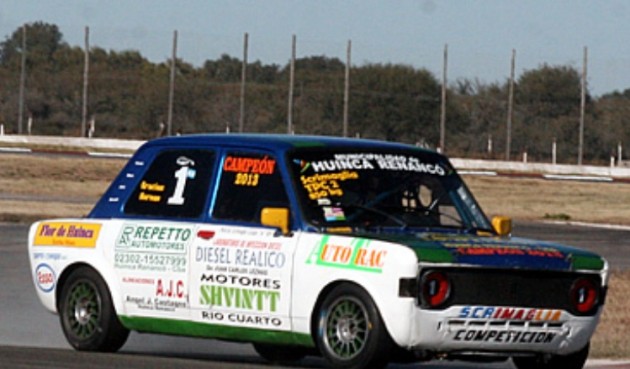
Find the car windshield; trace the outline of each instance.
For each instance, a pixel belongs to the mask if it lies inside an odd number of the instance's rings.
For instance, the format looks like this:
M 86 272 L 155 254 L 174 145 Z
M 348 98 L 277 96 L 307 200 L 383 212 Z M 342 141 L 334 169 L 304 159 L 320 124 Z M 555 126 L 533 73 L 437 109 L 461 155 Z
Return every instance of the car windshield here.
M 350 228 L 366 232 L 383 232 L 389 230 L 435 229 L 440 228 L 466 231 L 491 230 L 490 223 L 467 188 L 450 164 L 443 156 L 423 150 L 338 150 L 311 148 L 295 150 L 289 156 L 303 214 L 310 225 L 322 230 L 346 229 Z

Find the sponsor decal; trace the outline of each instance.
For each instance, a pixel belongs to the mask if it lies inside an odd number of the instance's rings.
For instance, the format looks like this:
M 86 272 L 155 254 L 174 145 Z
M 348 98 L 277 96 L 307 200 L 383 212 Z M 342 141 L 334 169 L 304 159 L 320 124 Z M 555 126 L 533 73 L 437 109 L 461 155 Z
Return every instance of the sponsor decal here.
M 517 239 L 511 240 L 503 240 L 499 238 L 487 237 L 474 238 L 469 236 L 433 235 L 422 236 L 424 240 L 439 242 L 458 262 L 490 266 L 504 266 L 508 264 L 515 268 L 524 267 L 534 267 L 538 269 L 544 269 L 569 270 L 572 266 L 573 259 L 565 252 L 561 246 L 552 244 L 532 242 Z
M 188 245 L 193 238 L 194 230 L 192 226 L 166 225 L 160 226 L 125 224 L 116 240 L 115 247 L 116 251 L 115 258 L 115 267 L 121 269 L 160 272 L 186 272 Z
M 35 246 L 51 246 L 74 247 L 80 247 L 91 248 L 95 247 L 101 228 L 101 224 L 88 223 L 60 222 L 44 222 L 39 224 L 35 234 L 34 243 Z
M 530 321 L 539 322 L 555 322 L 560 321 L 562 314 L 562 310 L 550 309 L 524 308 L 498 307 L 484 306 L 465 306 L 461 308 L 458 317 L 464 319 L 482 319 L 505 320 Z
M 539 258 L 562 259 L 567 256 L 556 248 L 551 246 L 535 244 L 519 243 L 515 241 L 508 243 L 500 240 L 484 239 L 450 236 L 434 234 L 426 237 L 427 240 L 440 242 L 443 246 L 454 251 L 457 255 L 466 256 L 518 256 Z
M 473 342 L 501 343 L 510 344 L 548 344 L 552 343 L 557 334 L 555 332 L 541 331 L 514 331 L 492 330 L 464 329 L 456 331 L 452 338 L 454 341 Z
M 215 234 L 215 232 L 214 231 L 206 230 L 199 230 L 197 234 L 197 238 L 198 237 L 205 240 L 209 240 L 213 238 Z
M 138 309 L 142 310 L 146 310 L 166 312 L 173 312 L 179 309 L 184 309 L 188 308 L 188 303 L 184 301 L 175 300 L 156 297 L 148 297 L 128 295 L 125 298 L 125 304 L 135 305 Z
M 140 184 L 140 192 L 138 196 L 138 201 L 159 203 L 162 199 L 162 194 L 165 190 L 165 185 L 157 182 L 153 183 L 150 183 L 144 180 Z
M 239 247 L 251 249 L 259 249 L 280 250 L 282 245 L 280 242 L 271 242 L 256 240 L 225 239 L 218 239 L 214 241 L 214 245 L 218 246 Z
M 270 175 L 274 173 L 276 161 L 266 156 L 262 158 L 228 156 L 225 160 L 223 166 L 223 170 L 226 172 L 232 172 L 236 173 L 234 179 L 234 185 L 241 186 L 255 187 L 259 185 L 260 177 L 262 175 Z
M 233 156 L 228 156 L 225 160 L 223 166 L 223 170 L 227 172 L 245 173 L 269 175 L 274 173 L 276 161 L 266 156 L 262 158 L 239 157 Z
M 42 263 L 37 266 L 35 270 L 35 277 L 38 288 L 42 291 L 46 293 L 53 291 L 55 287 L 56 283 L 56 276 L 54 270 L 48 264 Z
M 269 290 L 263 290 L 216 285 L 200 285 L 200 305 L 209 305 L 213 307 L 219 307 L 235 309 L 250 310 L 260 312 L 276 312 L 280 298 L 280 292 Z
M 345 215 L 342 208 L 338 207 L 334 207 L 327 206 L 323 207 L 325 220 L 329 222 L 336 221 L 345 221 L 346 219 Z
M 265 327 L 279 327 L 283 324 L 281 318 L 258 315 L 254 315 L 242 313 L 226 313 L 210 311 L 201 311 L 201 319 L 218 322 L 228 322 L 234 325 L 241 325 Z
M 33 259 L 36 260 L 54 260 L 52 261 L 66 260 L 67 256 L 60 253 L 37 252 L 36 252 L 34 253 L 33 254 Z
M 197 246 L 195 250 L 195 261 L 198 263 L 205 263 L 210 265 L 239 266 L 244 267 L 267 268 L 282 268 L 286 262 L 286 255 L 282 252 L 276 250 L 281 247 L 281 243 L 258 241 L 252 240 L 252 241 L 229 239 L 217 239 L 212 246 Z
M 168 280 L 158 279 L 156 283 L 156 290 L 155 295 L 158 297 L 164 297 L 181 299 L 186 298 L 184 283 L 182 280 Z
M 302 175 L 300 179 L 303 186 L 307 191 L 311 200 L 315 200 L 332 196 L 336 196 L 338 197 L 343 196 L 344 193 L 341 187 L 340 183 L 347 180 L 354 180 L 359 178 L 358 172 L 354 171 L 341 171 L 343 172 L 316 174 L 309 176 Z
M 243 286 L 244 287 L 248 287 L 279 290 L 281 286 L 280 280 L 270 279 L 265 278 L 265 279 L 240 275 L 214 274 L 202 274 L 201 278 L 201 282 L 224 285 L 226 284 Z
M 446 176 L 447 170 L 437 163 L 424 163 L 419 158 L 405 155 L 384 154 L 370 153 L 357 153 L 355 154 L 335 154 L 334 159 L 315 161 L 308 163 L 315 173 L 351 170 L 372 170 L 376 169 L 385 170 L 414 172 L 431 174 L 439 176 Z
M 251 277 L 253 276 L 215 273 L 204 274 L 200 276 L 200 304 L 212 306 L 214 308 L 223 308 L 238 309 L 257 312 L 258 313 L 272 313 L 277 311 L 280 298 L 281 281 L 277 279 Z
M 145 251 L 169 253 L 181 254 L 185 254 L 187 249 L 186 245 L 193 234 L 193 226 L 155 226 L 145 225 L 125 224 L 116 241 L 116 248 L 131 251 Z
M 219 227 L 216 233 L 223 235 L 232 235 L 240 238 L 243 237 L 253 237 L 258 239 L 263 238 L 273 238 L 275 234 L 275 231 L 263 228 L 237 227 Z
M 175 279 L 170 279 L 138 277 L 123 277 L 123 283 L 144 286 L 140 288 L 133 288 L 129 294 L 125 295 L 125 304 L 141 310 L 148 310 L 158 312 L 174 312 L 180 309 L 185 309 L 189 307 L 188 301 L 187 288 L 183 280 Z M 151 293 L 151 288 L 153 292 L 153 296 L 145 296 Z
M 115 267 L 119 269 L 160 272 L 186 272 L 187 259 L 185 255 L 179 255 L 165 254 L 142 252 L 119 252 L 117 251 L 115 255 Z
M 314 246 L 306 261 L 306 264 L 315 264 L 320 266 L 340 268 L 362 271 L 381 273 L 384 266 L 388 250 L 370 247 L 371 240 L 359 238 L 353 238 L 349 245 L 346 245 L 330 241 L 330 235 L 325 235 L 321 241 Z
M 153 278 L 137 277 L 123 277 L 122 282 L 128 284 L 154 285 L 155 281 Z
M 534 249 L 523 245 L 491 245 L 459 243 L 445 243 L 445 247 L 455 249 L 458 255 L 477 256 L 526 256 L 548 258 L 564 258 L 564 254 L 554 248 L 548 247 L 542 247 Z

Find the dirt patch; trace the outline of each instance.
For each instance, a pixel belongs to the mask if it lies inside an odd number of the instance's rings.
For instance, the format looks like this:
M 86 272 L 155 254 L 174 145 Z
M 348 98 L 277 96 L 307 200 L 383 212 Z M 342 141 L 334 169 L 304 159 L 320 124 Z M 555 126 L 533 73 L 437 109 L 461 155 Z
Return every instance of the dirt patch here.
M 0 161 L 0 221 L 22 222 L 27 223 L 44 218 L 81 217 L 87 215 L 94 205 L 126 163 L 124 159 L 99 159 L 74 157 L 3 154 Z M 601 223 L 630 224 L 630 184 L 620 183 L 597 183 L 543 180 L 531 178 L 467 176 L 464 179 L 488 216 L 503 215 L 524 220 L 558 219 Z M 630 311 L 625 303 L 630 294 L 630 271 L 616 271 L 612 273 L 606 308 L 592 342 L 591 358 L 630 358 L 627 329 L 630 325 Z M 33 201 L 32 196 L 45 198 L 47 201 Z
M 630 327 L 630 309 L 628 309 L 627 300 L 630 295 L 630 271 L 614 271 L 611 275 L 607 300 L 602 317 L 592 341 L 591 353 L 591 357 L 598 358 L 626 358 L 630 357 L 630 346 L 628 343 L 628 327 Z
M 118 173 L 126 163 L 125 159 L 92 158 L 80 156 L 54 156 L 11 154 L 2 154 L 0 160 L 0 221 L 28 223 L 39 219 L 65 217 L 81 217 L 87 215 Z
M 609 183 L 593 182 L 557 181 L 534 178 L 493 177 L 473 176 L 462 176 L 488 216 L 503 215 L 522 220 L 535 220 L 550 219 L 630 225 L 630 184 L 618 182 Z

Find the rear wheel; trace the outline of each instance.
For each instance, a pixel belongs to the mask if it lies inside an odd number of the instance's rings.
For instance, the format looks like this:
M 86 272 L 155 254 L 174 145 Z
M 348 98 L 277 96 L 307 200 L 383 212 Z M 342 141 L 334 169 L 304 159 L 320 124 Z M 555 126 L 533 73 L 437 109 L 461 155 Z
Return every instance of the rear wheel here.
M 553 355 L 549 357 L 540 356 L 534 357 L 514 357 L 513 360 L 514 365 L 519 369 L 582 369 L 587 359 L 590 345 L 588 344 L 582 349 L 575 353 L 567 355 Z
M 61 287 L 59 303 L 59 312 L 62 328 L 65 336 L 70 345 L 77 350 L 88 351 L 115 352 L 125 343 L 130 331 L 123 327 L 117 318 L 107 286 L 98 273 L 89 267 L 80 267 L 72 272 Z
M 342 284 L 333 289 L 322 302 L 317 323 L 317 332 L 316 339 L 318 347 L 323 357 L 335 368 L 351 369 L 370 368 L 382 368 L 386 366 L 393 343 L 380 316 L 379 312 L 370 296 L 363 289 L 351 284 Z

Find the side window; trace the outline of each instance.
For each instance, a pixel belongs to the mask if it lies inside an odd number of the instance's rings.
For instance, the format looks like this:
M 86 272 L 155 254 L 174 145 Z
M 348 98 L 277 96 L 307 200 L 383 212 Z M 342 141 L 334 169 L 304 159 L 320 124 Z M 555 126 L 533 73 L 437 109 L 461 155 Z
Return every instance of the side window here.
M 220 183 L 212 217 L 220 219 L 260 223 L 260 211 L 265 207 L 288 207 L 288 199 L 276 159 L 270 155 L 255 153 L 231 152 L 226 155 L 223 165 Z
M 198 218 L 203 212 L 208 192 L 214 157 L 212 152 L 204 150 L 169 150 L 161 153 L 155 158 L 135 189 L 126 204 L 124 210 L 125 214 L 181 218 Z

